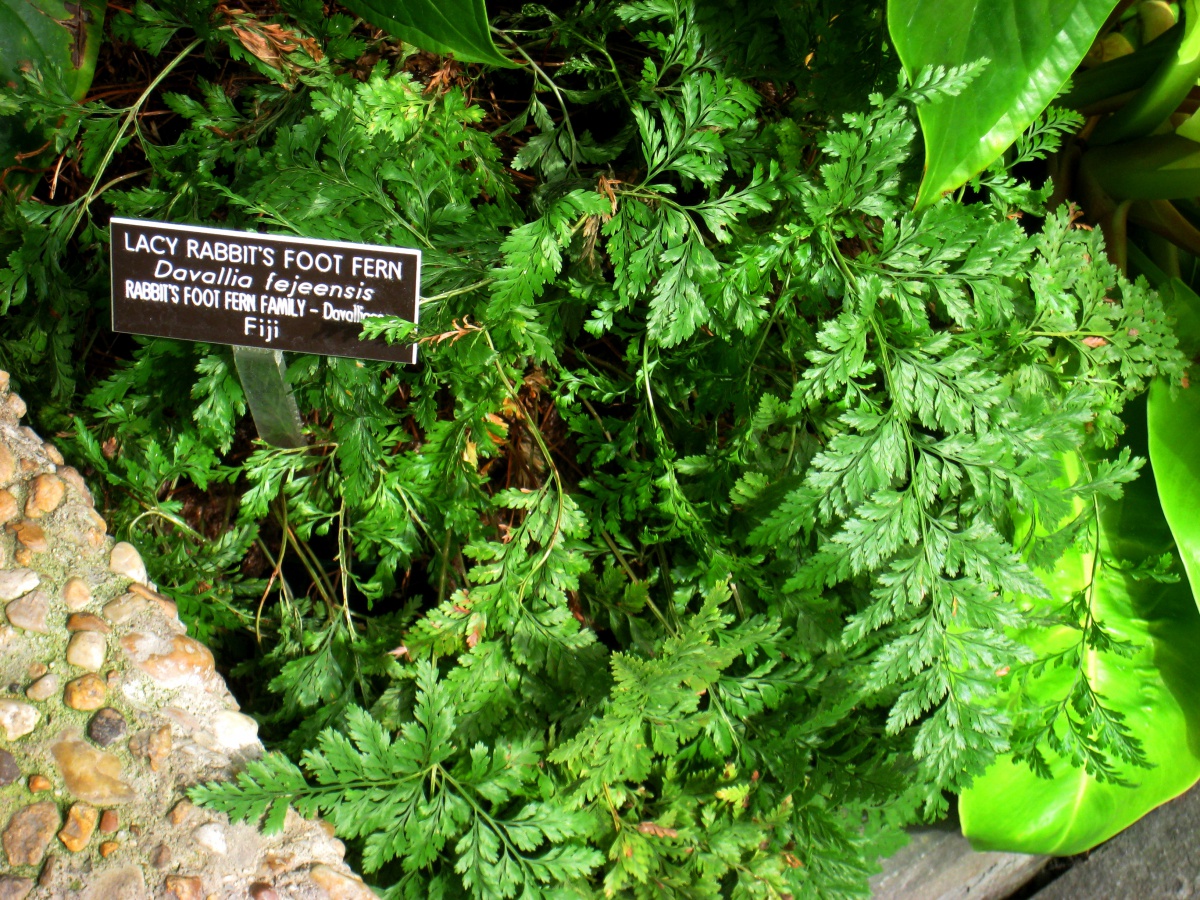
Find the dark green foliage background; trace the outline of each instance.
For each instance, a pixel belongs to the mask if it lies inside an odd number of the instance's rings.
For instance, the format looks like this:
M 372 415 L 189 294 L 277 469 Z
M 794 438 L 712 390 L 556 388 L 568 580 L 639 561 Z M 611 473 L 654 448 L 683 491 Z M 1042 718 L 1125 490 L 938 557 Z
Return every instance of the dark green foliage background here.
M 154 136 L 136 115 L 95 101 L 73 110 L 34 79 L 3 102 L 57 126 L 49 136 L 94 183 L 65 205 L 3 198 L 0 355 L 49 429 L 71 430 L 74 458 L 95 477 L 114 527 L 147 549 L 153 577 L 175 596 L 194 633 L 249 659 L 232 673 L 278 749 L 232 785 L 195 788 L 196 800 L 275 826 L 289 805 L 328 815 L 387 896 L 863 897 L 874 859 L 1003 751 L 1036 758 L 1049 726 L 1101 741 L 1101 751 L 1137 759 L 1136 740 L 1103 710 L 994 704 L 998 689 L 1038 661 L 1009 636 L 1028 622 L 1020 597 L 1045 593 L 1034 573 L 1095 526 L 1071 501 L 1116 495 L 1141 464 L 1115 447 L 1123 404 L 1157 373 L 1179 376 L 1183 362 L 1154 294 L 1119 277 L 1094 234 L 1061 210 L 1042 220 L 1045 192 L 1015 180 L 1006 167 L 1039 158 L 1072 120 L 1044 120 L 970 192 L 915 215 L 914 106 L 960 90 L 976 70 L 926 72 L 898 87 L 880 10 L 868 4 L 653 1 L 502 10 L 496 21 L 520 70 L 432 69 L 312 0 L 287 0 L 273 20 L 323 46 L 321 59 L 297 49 L 281 71 L 257 60 L 204 0 L 169 0 L 117 17 L 112 31 L 168 61 L 194 53 L 243 61 L 250 83 L 203 81 L 162 95 L 177 125 Z M 425 261 L 420 331 L 395 321 L 375 327 L 390 339 L 422 341 L 418 367 L 295 355 L 288 368 L 313 443 L 300 452 L 255 445 L 227 347 L 140 340 L 129 359 L 96 365 L 107 305 L 104 209 L 135 216 L 422 248 Z M 1080 479 L 1068 484 L 1061 456 L 1085 451 Z M 1055 623 L 1081 626 L 1072 606 Z

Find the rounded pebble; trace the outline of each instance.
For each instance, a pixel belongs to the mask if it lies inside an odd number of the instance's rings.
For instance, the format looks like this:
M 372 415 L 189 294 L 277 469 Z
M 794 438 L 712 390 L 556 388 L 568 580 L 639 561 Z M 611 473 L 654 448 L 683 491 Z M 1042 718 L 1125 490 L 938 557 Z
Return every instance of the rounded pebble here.
M 156 604 L 168 618 L 178 618 L 178 611 L 176 603 L 168 597 L 141 584 L 133 583 L 129 587 L 130 592 Z
M 223 710 L 214 714 L 210 721 L 210 727 L 215 739 L 215 748 L 224 751 L 233 751 L 258 743 L 258 722 L 249 716 L 230 710 Z
M 60 467 L 57 474 L 73 488 L 79 495 L 86 506 L 90 508 L 94 502 L 92 495 L 83 478 L 77 470 L 70 466 Z
M 49 544 L 46 538 L 45 533 L 41 526 L 30 520 L 26 519 L 15 524 L 11 523 L 5 527 L 16 536 L 17 540 L 29 554 L 44 553 L 49 549 Z
M 92 631 L 82 631 L 74 634 L 68 645 L 66 656 L 67 661 L 72 665 L 93 672 L 98 671 L 104 664 L 106 656 L 106 641 L 103 635 Z
M 324 889 L 332 900 L 373 900 L 375 895 L 360 879 L 344 873 L 325 865 L 316 865 L 310 871 L 310 878 L 315 884 Z
M 67 622 L 67 630 L 71 632 L 96 632 L 102 634 L 107 634 L 111 632 L 111 627 L 95 614 L 83 612 L 76 612 L 69 616 Z
M 5 613 L 10 623 L 24 630 L 45 634 L 49 632 L 47 621 L 49 606 L 49 599 L 45 593 L 39 590 L 35 590 L 18 599 L 9 602 L 5 608 Z
M 196 876 L 177 876 L 167 876 L 164 882 L 167 900 L 203 900 L 204 897 L 202 879 Z
M 30 878 L 11 875 L 0 875 L 0 900 L 24 900 L 33 889 L 35 882 Z
M 40 717 L 40 713 L 36 707 L 20 701 L 0 699 L 0 726 L 3 730 L 6 740 L 13 741 L 33 731 Z
M 17 763 L 13 755 L 6 750 L 0 748 L 0 787 L 6 786 L 15 782 L 19 779 L 21 774 Z
M 114 833 L 119 827 L 119 816 L 116 810 L 108 809 L 103 812 L 100 818 L 99 828 L 102 833 Z
M 10 522 L 18 516 L 20 509 L 16 499 L 7 489 L 0 489 L 0 524 Z
M 91 589 L 85 581 L 78 577 L 71 577 L 63 586 L 63 597 L 68 609 L 72 611 L 78 611 L 91 602 L 92 596 Z
M 88 735 L 94 742 L 103 747 L 107 747 L 124 737 L 127 732 L 127 722 L 120 712 L 110 707 L 106 707 L 99 710 L 88 725 Z
M 58 835 L 61 842 L 73 853 L 79 852 L 85 848 L 93 833 L 99 817 L 99 810 L 85 803 L 74 803 L 68 810 L 67 821 Z
M 51 673 L 45 675 L 34 682 L 25 692 L 27 698 L 37 701 L 44 701 L 57 694 L 60 688 L 61 682 L 58 675 Z
M 185 798 L 176 803 L 169 813 L 169 819 L 172 825 L 178 826 L 184 823 L 194 808 L 193 804 Z
M 35 519 L 46 515 L 57 509 L 62 503 L 65 497 L 65 484 L 62 479 L 52 474 L 42 474 L 33 479 L 30 488 L 25 507 L 25 514 L 28 518 Z
M 16 461 L 12 453 L 6 445 L 0 442 L 0 483 L 6 484 L 12 481 L 16 473 Z
M 117 543 L 111 551 L 109 566 L 114 573 L 131 579 L 136 582 L 145 583 L 149 578 L 143 561 L 137 550 L 130 543 L 121 541 Z
M 105 682 L 93 673 L 89 673 L 67 683 L 64 693 L 64 701 L 68 707 L 76 710 L 85 711 L 96 710 L 104 705 L 106 691 Z
M 131 593 L 126 593 L 104 605 L 102 610 L 105 618 L 113 624 L 124 624 L 146 609 L 150 607 L 149 602 Z
M 60 857 L 52 852 L 47 858 L 38 877 L 38 885 L 42 887 L 48 887 L 52 884 L 58 870 Z
M 189 637 L 176 635 L 169 642 L 152 633 L 133 632 L 123 636 L 120 641 L 122 647 L 133 662 L 162 688 L 179 688 L 187 685 L 202 686 L 214 672 L 215 660 L 210 650 L 203 644 Z
M 13 600 L 37 588 L 40 583 L 40 578 L 35 571 L 25 568 L 20 568 L 0 571 L 0 600 Z
M 41 801 L 25 807 L 13 815 L 7 827 L 0 837 L 10 865 L 15 866 L 40 864 L 50 841 L 61 824 L 61 818 L 57 805 L 51 801 Z
M 212 853 L 219 855 L 227 854 L 227 844 L 223 829 L 216 823 L 209 823 L 198 827 L 192 833 L 193 840 L 200 846 Z
M 155 729 L 149 729 L 135 735 L 129 742 L 129 750 L 136 756 L 147 757 L 152 771 L 159 771 L 163 762 L 171 753 L 173 742 L 170 726 L 165 725 Z

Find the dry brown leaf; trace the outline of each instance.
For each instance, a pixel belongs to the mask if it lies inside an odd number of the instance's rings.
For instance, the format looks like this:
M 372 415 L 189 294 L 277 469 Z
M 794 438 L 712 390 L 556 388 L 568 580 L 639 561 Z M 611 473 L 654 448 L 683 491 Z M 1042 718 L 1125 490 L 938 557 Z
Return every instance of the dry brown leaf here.
M 638 826 L 638 831 L 643 834 L 663 838 L 677 838 L 678 834 L 677 830 L 672 828 L 668 828 L 649 821 L 643 821 Z
M 221 5 L 216 10 L 225 17 L 229 27 L 247 51 L 263 62 L 279 71 L 298 68 L 285 60 L 285 55 L 301 48 L 315 61 L 320 61 L 324 55 L 314 39 L 301 36 L 294 31 L 276 23 L 263 23 L 246 11 Z
M 279 55 L 265 36 L 253 30 L 234 25 L 230 28 L 238 38 L 243 47 L 260 60 L 278 70 L 283 70 L 282 61 Z

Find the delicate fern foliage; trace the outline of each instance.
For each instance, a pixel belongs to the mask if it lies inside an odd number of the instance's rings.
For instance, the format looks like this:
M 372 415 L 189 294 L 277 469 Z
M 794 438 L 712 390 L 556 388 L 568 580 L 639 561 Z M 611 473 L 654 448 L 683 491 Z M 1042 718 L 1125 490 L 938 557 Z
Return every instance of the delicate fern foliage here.
M 325 812 L 342 835 L 365 838 L 363 857 L 364 870 L 372 873 L 393 859 L 401 859 L 406 873 L 417 873 L 439 858 L 449 858 L 465 887 L 482 896 L 542 896 L 543 886 L 583 879 L 603 861 L 601 855 L 580 840 L 588 830 L 588 818 L 539 801 L 538 783 L 542 744 L 534 738 L 461 748 L 454 743 L 455 719 L 450 696 L 431 663 L 416 666 L 416 698 L 412 720 L 394 737 L 360 707 L 347 709 L 345 733 L 324 730 L 302 759 L 308 778 L 285 757 L 274 752 L 249 765 L 236 781 L 197 786 L 190 791 L 192 798 L 239 820 L 260 821 L 267 832 L 280 830 L 289 803 L 306 817 Z M 417 881 L 403 879 L 401 896 L 418 896 Z
M 327 817 L 387 897 L 865 898 L 873 861 L 1004 751 L 1038 765 L 1058 753 L 1099 774 L 1142 757 L 1083 663 L 1090 648 L 1118 648 L 1083 596 L 1053 607 L 1039 576 L 1095 535 L 1081 510 L 1121 491 L 1141 462 L 1121 451 L 1123 406 L 1155 376 L 1181 379 L 1184 363 L 1157 297 L 1108 263 L 1100 237 L 1067 209 L 1046 212 L 1047 187 L 1024 184 L 1008 165 L 1047 154 L 1075 120 L 1053 111 L 961 195 L 912 212 L 920 172 L 913 107 L 959 92 L 979 65 L 892 79 L 876 4 L 846 0 L 833 18 L 819 5 L 737 0 L 590 0 L 568 8 L 514 7 L 495 25 L 520 68 L 494 72 L 406 54 L 311 0 L 288 0 L 270 23 L 298 37 L 285 69 L 207 81 L 161 98 L 171 124 L 93 103 L 70 107 L 32 74 L 19 101 L 48 125 L 68 165 L 97 176 L 107 153 L 128 176 L 98 180 L 108 206 L 127 215 L 421 248 L 421 325 L 372 318 L 368 334 L 419 345 L 419 366 L 293 355 L 288 369 L 311 443 L 295 450 L 257 444 L 227 350 L 163 340 L 134 342 L 89 358 L 108 285 L 92 197 L 61 204 L 0 196 L 0 222 L 11 250 L 0 273 L 0 362 L 46 389 L 52 427 L 73 426 L 75 462 L 90 470 L 113 526 L 147 546 L 147 563 L 196 631 L 249 656 L 233 674 L 267 686 L 255 709 L 275 750 L 229 783 L 194 787 L 196 801 L 275 829 L 290 808 Z M 213 0 L 151 0 L 117 16 L 118 31 L 153 54 L 192 33 L 210 55 L 246 53 Z M 1033 699 L 1022 693 L 1028 675 L 1056 662 L 1074 673 L 1067 697 Z M 1026 635 L 1044 627 L 1079 634 L 1079 649 L 1049 661 Z
M 995 672 L 1031 658 L 1009 635 L 1024 619 L 1006 594 L 1045 596 L 1044 589 L 1004 534 L 1013 505 L 1051 524 L 1065 511 L 1055 485 L 1062 471 L 1051 461 L 1080 444 L 1080 425 L 1089 421 L 1101 443 L 1114 440 L 1123 399 L 1142 388 L 1147 371 L 1180 371 L 1181 360 L 1160 305 L 1144 288 L 1125 282 L 1103 258 L 1096 233 L 1074 229 L 1065 212 L 1049 217 L 1043 237 L 1032 243 L 1013 220 L 999 220 L 981 207 L 942 205 L 916 217 L 876 203 L 876 210 L 897 215 L 873 235 L 845 221 L 843 210 L 862 209 L 855 185 L 886 196 L 884 174 L 897 162 L 912 134 L 894 100 L 869 117 L 848 117 L 853 129 L 827 141 L 827 150 L 838 159 L 807 192 L 814 233 L 823 232 L 845 292 L 841 311 L 819 331 L 805 371 L 788 399 L 787 414 L 828 421 L 829 436 L 800 481 L 751 537 L 763 548 L 788 540 L 816 541 L 815 553 L 800 563 L 782 589 L 808 596 L 845 584 L 858 598 L 842 638 L 848 649 L 883 639 L 866 672 L 870 691 L 899 691 L 887 723 L 894 732 L 919 722 L 913 747 L 928 785 L 961 786 L 1010 744 L 1006 714 L 985 702 L 995 685 Z M 850 257 L 838 235 L 852 235 L 866 245 Z M 1091 497 L 1099 488 L 1081 483 L 1076 494 Z M 1113 409 L 1096 406 L 1102 394 Z M 1015 280 L 1030 270 L 1027 286 Z M 856 586 L 868 577 L 869 593 Z

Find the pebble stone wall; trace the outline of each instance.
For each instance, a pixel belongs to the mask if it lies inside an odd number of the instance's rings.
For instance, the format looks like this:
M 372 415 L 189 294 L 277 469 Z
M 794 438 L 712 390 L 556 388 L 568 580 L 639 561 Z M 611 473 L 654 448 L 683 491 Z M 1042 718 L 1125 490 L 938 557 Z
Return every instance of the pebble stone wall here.
M 9 375 L 0 374 L 0 900 L 370 900 L 376 896 L 343 864 L 343 846 L 326 823 L 306 820 L 290 810 L 283 832 L 270 836 L 189 803 L 184 791 L 197 782 L 230 778 L 246 760 L 263 753 L 254 719 L 243 714 L 215 668 L 210 649 L 187 635 L 173 601 L 156 590 L 135 547 L 112 540 L 80 474 L 30 428 L 20 426 L 26 403 L 9 389 Z

